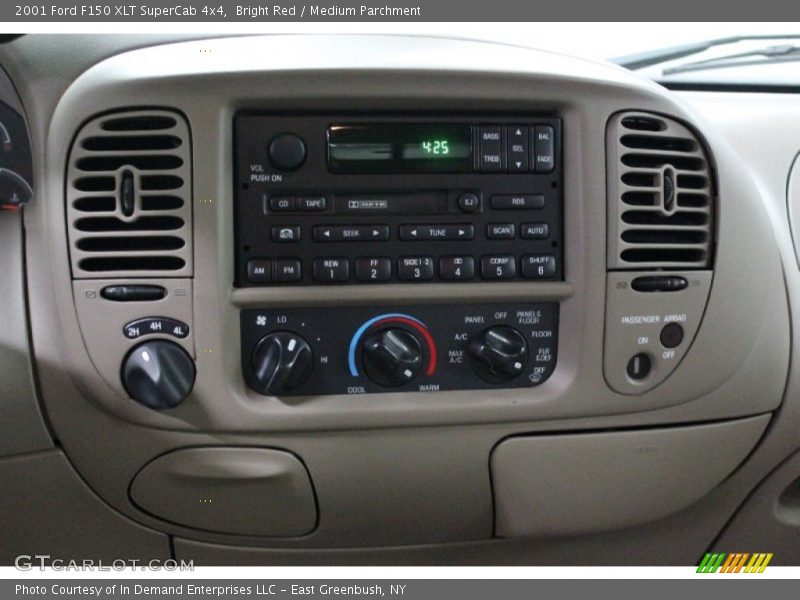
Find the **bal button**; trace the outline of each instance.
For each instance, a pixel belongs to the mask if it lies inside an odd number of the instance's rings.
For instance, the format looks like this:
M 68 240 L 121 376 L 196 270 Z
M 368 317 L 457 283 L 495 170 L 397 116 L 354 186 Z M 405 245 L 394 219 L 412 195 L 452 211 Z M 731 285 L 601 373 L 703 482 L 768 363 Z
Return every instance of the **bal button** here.
M 268 147 L 269 160 L 274 167 L 282 171 L 294 171 L 302 165 L 306 157 L 306 147 L 304 141 L 297 135 L 290 133 L 284 133 L 273 138 Z

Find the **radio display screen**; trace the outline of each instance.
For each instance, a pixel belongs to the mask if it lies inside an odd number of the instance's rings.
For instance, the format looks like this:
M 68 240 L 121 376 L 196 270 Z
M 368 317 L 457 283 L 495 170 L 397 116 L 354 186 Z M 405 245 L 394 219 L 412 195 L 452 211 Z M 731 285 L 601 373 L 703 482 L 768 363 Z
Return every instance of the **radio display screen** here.
M 468 172 L 473 170 L 473 135 L 471 125 L 453 123 L 360 123 L 356 124 L 334 124 L 328 128 L 328 166 L 333 173 L 429 173 Z

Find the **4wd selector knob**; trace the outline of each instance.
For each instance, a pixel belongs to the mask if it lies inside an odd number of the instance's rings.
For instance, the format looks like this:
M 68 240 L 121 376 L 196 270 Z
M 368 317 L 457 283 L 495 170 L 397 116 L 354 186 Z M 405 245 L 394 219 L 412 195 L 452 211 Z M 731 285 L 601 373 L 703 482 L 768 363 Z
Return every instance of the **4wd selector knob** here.
M 194 385 L 196 374 L 195 364 L 187 352 L 178 344 L 164 340 L 151 340 L 138 345 L 124 358 L 121 373 L 123 386 L 128 394 L 136 401 L 150 408 L 157 409 L 165 409 L 177 406 L 188 396 Z
M 376 383 L 385 387 L 396 387 L 413 381 L 421 371 L 423 364 L 423 354 L 421 344 L 417 337 L 411 333 L 399 328 L 384 328 L 367 335 L 362 343 L 362 362 L 366 375 Z
M 289 331 L 279 331 L 268 334 L 260 340 L 253 351 L 252 360 L 253 375 L 261 387 L 261 391 L 270 395 L 277 395 L 296 388 L 306 381 L 313 368 L 313 353 L 307 341 L 299 335 Z
M 490 383 L 505 383 L 520 375 L 524 369 L 528 358 L 528 347 L 525 339 L 521 333 L 512 327 L 501 325 L 485 329 L 470 341 L 468 347 L 468 354 L 472 368 L 481 379 Z

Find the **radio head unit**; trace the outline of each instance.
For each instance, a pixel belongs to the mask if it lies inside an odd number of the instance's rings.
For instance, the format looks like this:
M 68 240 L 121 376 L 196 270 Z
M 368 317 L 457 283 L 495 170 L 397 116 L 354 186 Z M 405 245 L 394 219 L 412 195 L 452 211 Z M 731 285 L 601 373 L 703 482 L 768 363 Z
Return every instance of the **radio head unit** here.
M 235 149 L 236 285 L 240 287 L 270 285 L 335 285 L 348 284 L 563 280 L 561 125 L 559 118 L 540 116 L 357 117 L 336 115 L 280 115 L 239 113 L 235 119 Z

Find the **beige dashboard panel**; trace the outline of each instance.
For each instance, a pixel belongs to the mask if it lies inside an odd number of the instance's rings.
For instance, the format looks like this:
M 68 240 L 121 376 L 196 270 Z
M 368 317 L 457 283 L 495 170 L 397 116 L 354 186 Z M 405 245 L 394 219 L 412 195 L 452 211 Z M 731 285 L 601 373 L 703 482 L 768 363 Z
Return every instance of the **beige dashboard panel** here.
M 766 429 L 770 417 L 760 416 L 749 419 L 715 424 L 635 431 L 564 434 L 545 436 L 520 436 L 502 441 L 492 453 L 491 465 L 496 515 L 495 533 L 502 538 L 531 535 L 564 535 L 628 527 L 655 520 L 679 511 L 707 494 L 735 469 L 750 452 Z
M 132 483 L 130 492 L 132 501 L 143 510 L 165 520 L 201 530 L 243 535 L 275 537 L 294 537 L 310 533 L 316 525 L 318 516 L 311 482 L 303 464 L 290 453 L 274 449 L 256 448 L 209 447 L 177 450 L 154 460 L 143 468 Z
M 72 298 L 64 201 L 39 202 L 26 214 L 31 311 L 40 317 L 31 324 L 43 399 L 60 441 L 76 468 L 106 502 L 132 519 L 173 535 L 209 543 L 291 549 L 367 548 L 491 539 L 493 512 L 488 463 L 492 447 L 512 435 L 676 426 L 745 417 L 775 410 L 781 403 L 789 358 L 788 314 L 780 259 L 757 188 L 729 144 L 666 91 L 614 67 L 505 46 L 414 37 L 272 36 L 189 42 L 131 51 L 102 61 L 77 78 L 53 108 L 36 101 L 35 87 L 25 90 L 41 125 L 32 139 L 45 162 L 36 185 L 47 198 L 62 199 L 69 145 L 78 124 L 103 111 L 134 106 L 169 106 L 185 115 L 195 142 L 192 151 L 194 203 L 194 264 L 190 321 L 198 375 L 193 395 L 175 409 L 153 412 L 121 396 L 113 383 L 113 358 L 124 355 L 125 339 L 83 340 L 85 316 Z M 495 283 L 376 286 L 363 293 L 354 287 L 234 290 L 232 122 L 238 109 L 278 112 L 373 111 L 378 107 L 398 113 L 451 111 L 454 106 L 467 113 L 553 112 L 563 118 L 564 162 L 565 282 L 552 284 L 519 283 L 507 288 Z M 239 311 L 244 307 L 368 305 L 502 301 L 510 297 L 560 302 L 559 357 L 553 376 L 536 389 L 309 396 L 286 401 L 248 391 L 241 374 Z M 663 384 L 634 397 L 608 387 L 603 373 L 606 279 L 605 129 L 610 114 L 632 108 L 672 115 L 695 125 L 712 152 L 720 184 L 721 212 L 716 231 L 717 257 L 706 313 L 686 356 Z M 193 530 L 149 516 L 129 500 L 129 482 L 151 459 L 181 447 L 240 445 L 284 448 L 301 458 L 312 477 L 320 508 L 319 527 L 303 538 L 269 540 Z M 93 359 L 97 354 L 110 357 L 100 371 Z M 742 240 L 762 239 L 741 253 Z M 780 291 L 762 299 L 762 288 Z

